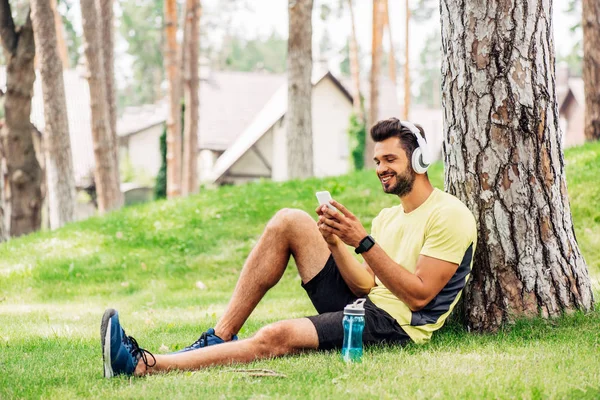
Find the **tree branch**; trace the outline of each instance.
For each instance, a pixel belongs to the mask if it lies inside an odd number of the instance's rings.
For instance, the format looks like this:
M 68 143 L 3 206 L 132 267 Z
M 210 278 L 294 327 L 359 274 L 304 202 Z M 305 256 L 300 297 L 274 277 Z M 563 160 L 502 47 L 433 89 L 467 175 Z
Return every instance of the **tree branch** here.
M 17 39 L 17 35 L 15 30 L 14 19 L 13 21 L 10 5 L 7 0 L 0 0 L 0 36 L 2 40 L 2 44 L 6 51 L 12 53 L 16 47 Z
M 19 29 L 15 51 L 16 53 L 21 55 L 27 57 L 27 59 L 33 59 L 35 56 L 35 46 L 34 35 L 32 26 L 31 13 L 31 8 L 29 8 L 26 19 L 25 23 Z

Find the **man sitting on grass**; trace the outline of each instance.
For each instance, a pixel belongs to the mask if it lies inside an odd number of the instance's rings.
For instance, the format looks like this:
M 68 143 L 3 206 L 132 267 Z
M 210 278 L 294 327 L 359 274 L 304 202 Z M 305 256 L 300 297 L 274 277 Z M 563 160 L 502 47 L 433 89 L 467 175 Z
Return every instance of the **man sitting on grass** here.
M 117 312 L 110 308 L 103 316 L 101 330 L 105 377 L 121 374 L 140 376 L 161 371 L 202 369 L 209 366 L 243 363 L 310 350 L 340 348 L 343 342 L 343 307 L 359 298 L 366 296 L 363 342 L 367 344 L 384 343 L 401 345 L 411 340 L 418 343 L 427 342 L 435 330 L 440 328 L 458 300 L 469 276 L 476 244 L 476 224 L 472 213 L 456 198 L 432 186 L 426 173 L 429 161 L 422 129 L 410 123 L 391 118 L 377 123 L 370 131 L 375 144 L 374 159 L 384 192 L 399 196 L 400 205 L 382 210 L 372 222 L 371 237 L 356 216 L 336 201 L 330 201 L 340 212 L 330 210 L 327 206 L 317 207 L 318 223 L 308 214 L 300 210 L 282 209 L 272 218 L 246 261 L 226 311 L 215 327 L 204 332 L 195 343 L 175 354 L 155 355 L 139 347 L 135 339 L 126 335 L 120 324 Z M 304 318 L 285 320 L 263 327 L 251 338 L 238 341 L 236 335 L 266 292 L 281 279 L 291 254 L 294 258 L 304 287 L 319 315 Z M 361 265 L 346 247 L 351 245 L 366 261 Z

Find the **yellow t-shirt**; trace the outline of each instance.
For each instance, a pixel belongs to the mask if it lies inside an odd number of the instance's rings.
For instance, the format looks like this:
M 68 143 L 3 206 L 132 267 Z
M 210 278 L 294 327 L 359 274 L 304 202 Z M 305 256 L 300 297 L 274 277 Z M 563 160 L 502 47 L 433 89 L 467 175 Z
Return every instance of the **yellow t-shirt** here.
M 402 205 L 382 210 L 372 223 L 372 235 L 375 240 L 392 259 L 410 272 L 414 273 L 419 255 L 423 255 L 458 264 L 458 269 L 448 283 L 432 301 L 420 311 L 414 312 L 386 288 L 379 279 L 375 278 L 376 286 L 371 289 L 369 297 L 373 303 L 394 317 L 415 343 L 423 343 L 429 340 L 433 332 L 441 327 L 459 299 L 470 274 L 477 235 L 476 223 L 472 213 L 462 202 L 455 197 L 435 188 L 426 201 L 410 213 L 405 213 Z

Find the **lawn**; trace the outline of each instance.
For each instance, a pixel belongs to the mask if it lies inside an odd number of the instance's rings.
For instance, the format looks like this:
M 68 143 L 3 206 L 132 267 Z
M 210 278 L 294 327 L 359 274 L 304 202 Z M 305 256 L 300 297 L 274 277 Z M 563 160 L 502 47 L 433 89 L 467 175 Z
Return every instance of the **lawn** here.
M 175 350 L 192 342 L 205 329 L 214 325 L 225 307 L 244 260 L 271 215 L 281 207 L 295 207 L 311 212 L 316 206 L 315 191 L 327 190 L 356 214 L 367 228 L 380 209 L 396 203 L 395 197 L 383 195 L 373 171 L 354 173 L 341 177 L 282 183 L 265 182 L 205 191 L 191 198 L 157 202 L 128 208 L 103 217 L 73 224 L 55 232 L 43 232 L 0 245 L 0 398 L 184 398 L 512 398 L 600 398 L 600 312 L 577 313 L 552 321 L 520 321 L 495 335 L 472 334 L 455 325 L 448 326 L 427 345 L 367 349 L 363 364 L 344 365 L 336 352 L 315 353 L 239 366 L 225 367 L 195 372 L 178 372 L 138 379 L 119 378 L 110 380 L 103 379 L 99 334 L 100 317 L 106 307 L 118 308 L 125 329 L 145 347 L 158 353 Z M 598 299 L 600 264 L 600 142 L 566 151 L 568 185 L 577 238 L 590 269 Z M 279 285 L 268 293 L 239 335 L 246 338 L 266 323 L 315 313 L 303 291 L 292 261 Z M 239 369 L 272 369 L 285 377 L 255 377 Z M 443 188 L 443 167 L 437 163 L 429 173 L 435 185 Z M 196 282 L 202 282 L 207 288 L 199 289 Z

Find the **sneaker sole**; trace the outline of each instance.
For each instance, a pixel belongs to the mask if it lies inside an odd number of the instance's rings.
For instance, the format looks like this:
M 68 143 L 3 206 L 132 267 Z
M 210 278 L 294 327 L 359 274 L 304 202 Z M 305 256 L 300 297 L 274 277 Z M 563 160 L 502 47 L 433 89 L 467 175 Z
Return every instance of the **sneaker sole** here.
M 103 355 L 104 377 L 107 378 L 112 378 L 114 374 L 111 364 L 111 359 L 110 355 L 111 353 L 110 338 L 112 322 L 111 319 L 116 313 L 116 310 L 112 309 L 107 309 L 104 314 L 102 318 L 100 334 L 101 338 L 101 342 Z

